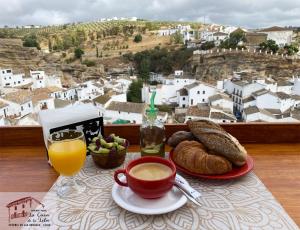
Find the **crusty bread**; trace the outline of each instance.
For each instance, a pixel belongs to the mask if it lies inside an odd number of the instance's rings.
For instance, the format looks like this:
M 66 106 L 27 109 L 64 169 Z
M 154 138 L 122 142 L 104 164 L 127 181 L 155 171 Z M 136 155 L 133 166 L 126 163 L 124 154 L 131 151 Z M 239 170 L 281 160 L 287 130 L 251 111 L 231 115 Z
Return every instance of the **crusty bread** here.
M 223 174 L 228 172 L 232 170 L 232 166 L 230 162 L 222 156 L 212 155 L 207 153 L 205 147 L 200 143 L 196 141 L 184 141 L 179 143 L 175 149 L 174 148 L 173 157 L 174 161 L 180 166 L 192 172 L 202 174 L 208 175 L 219 174 Z
M 194 140 L 194 137 L 191 132 L 183 131 L 178 131 L 174 133 L 173 134 L 171 137 L 169 137 L 167 144 L 168 142 L 168 145 L 175 148 L 180 142 L 187 140 Z
M 234 164 L 238 166 L 242 166 L 246 163 L 247 153 L 244 147 L 239 143 L 237 139 L 228 133 L 224 130 L 217 124 L 211 121 L 205 120 L 195 120 L 197 121 L 192 120 L 187 122 L 189 128 L 195 137 L 208 149 L 219 155 L 224 157 Z

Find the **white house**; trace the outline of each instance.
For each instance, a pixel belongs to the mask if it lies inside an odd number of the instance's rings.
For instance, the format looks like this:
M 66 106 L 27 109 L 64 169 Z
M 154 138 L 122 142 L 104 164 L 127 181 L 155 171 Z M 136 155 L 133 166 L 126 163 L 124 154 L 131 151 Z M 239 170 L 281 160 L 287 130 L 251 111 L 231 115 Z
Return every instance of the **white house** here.
M 0 88 L 7 87 L 16 87 L 24 85 L 30 83 L 31 80 L 27 79 L 26 79 L 24 74 L 13 74 L 12 69 L 0 69 Z
M 33 110 L 36 114 L 37 113 L 41 110 L 48 109 L 55 109 L 54 99 L 56 98 L 51 97 L 47 89 L 41 88 L 37 89 L 32 91 L 32 96 Z
M 66 100 L 77 100 L 77 88 L 69 88 L 67 89 L 63 89 L 62 93 L 61 94 L 61 98 L 59 99 Z
M 4 98 L 0 98 L 0 102 L 1 101 L 9 105 L 7 113 L 7 116 L 22 117 L 28 114 L 33 112 L 33 108 L 32 99 L 31 100 L 32 95 L 31 92 L 30 92 L 26 90 L 18 90 L 18 92 L 16 92 L 10 93 L 5 95 Z
M 173 77 L 166 77 L 164 80 L 163 84 L 155 85 L 157 86 L 147 85 L 145 84 L 142 89 L 142 101 L 148 104 L 150 104 L 150 100 L 152 92 L 156 90 L 155 104 L 159 105 L 166 104 L 178 103 L 177 92 L 179 90 L 184 87 L 184 86 L 192 83 L 196 81 L 195 79 L 183 77 L 184 78 L 176 78 L 172 76 Z
M 186 88 L 188 92 L 188 106 L 191 106 L 196 105 L 199 103 L 207 103 L 209 102 L 209 98 L 217 93 L 217 89 L 215 86 L 202 82 L 194 82 L 194 83 L 187 85 L 183 88 Z
M 33 83 L 31 87 L 32 89 L 43 88 L 51 86 L 62 88 L 61 79 L 58 77 L 54 75 L 49 75 L 51 76 L 46 75 L 44 71 L 30 71 L 30 75 L 32 79 L 32 83 Z
M 226 40 L 229 36 L 227 33 L 219 32 L 214 33 L 212 34 L 212 38 L 216 46 L 219 46 L 220 45 L 222 41 Z
M 118 78 L 117 80 L 114 80 L 118 83 L 119 83 L 120 92 L 125 93 L 126 93 L 129 87 L 132 82 L 133 81 L 129 78 L 123 77 Z
M 291 96 L 285 93 L 281 92 L 274 93 L 270 91 L 263 89 L 252 94 L 256 100 L 256 106 L 260 109 L 275 109 L 279 110 L 283 112 L 293 107 L 295 102 L 291 97 Z
M 293 83 L 292 83 L 288 81 L 277 81 L 277 92 L 283 92 L 287 94 L 291 94 L 292 92 L 293 87 Z
M 218 93 L 214 95 L 209 97 L 208 100 L 209 100 L 209 104 L 210 106 L 215 108 L 219 108 L 225 111 L 230 111 L 228 112 L 233 113 L 233 102 L 232 100 L 227 94 L 223 93 Z
M 291 44 L 293 35 L 293 31 L 292 29 L 275 26 L 273 27 L 272 27 L 264 29 L 258 31 L 259 33 L 263 33 L 267 34 L 267 39 L 270 40 L 274 40 L 278 46 L 282 47 L 287 44 Z
M 33 85 L 32 84 L 32 89 L 43 88 L 47 87 L 46 86 L 45 72 L 43 71 L 30 71 L 30 75 L 32 79 Z
M 265 85 L 261 84 L 257 82 L 251 82 L 244 80 L 226 80 L 224 83 L 224 89 L 228 94 L 232 95 L 232 99 L 234 104 L 234 111 L 242 112 L 244 108 L 243 101 L 243 99 L 248 99 L 251 95 L 252 93 L 265 88 Z
M 84 83 L 79 85 L 80 86 L 76 87 L 76 91 L 78 100 L 80 100 L 80 101 L 89 99 L 91 100 L 100 95 L 103 95 L 104 93 L 104 88 L 101 84 L 92 82 L 93 81 L 88 81 Z
M 122 102 L 111 101 L 109 105 L 107 107 L 105 111 L 104 119 L 106 123 L 112 123 L 117 120 L 119 119 L 126 120 L 130 121 L 130 123 L 134 123 L 141 124 L 143 119 L 143 115 L 146 107 L 146 104 L 142 103 Z

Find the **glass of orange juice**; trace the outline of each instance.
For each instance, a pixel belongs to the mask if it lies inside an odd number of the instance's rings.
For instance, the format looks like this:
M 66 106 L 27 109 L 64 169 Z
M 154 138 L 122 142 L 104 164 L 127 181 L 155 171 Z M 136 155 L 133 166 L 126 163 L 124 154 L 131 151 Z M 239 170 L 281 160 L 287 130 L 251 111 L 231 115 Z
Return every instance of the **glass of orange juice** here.
M 85 191 L 86 185 L 81 181 L 75 179 L 75 176 L 80 170 L 83 166 L 86 158 L 86 144 L 83 132 L 75 130 L 69 130 L 65 131 L 59 131 L 54 133 L 49 136 L 48 141 L 48 153 L 50 161 L 54 168 L 59 174 L 65 177 L 61 181 L 61 185 L 57 187 L 57 193 L 60 197 L 67 198 L 76 196 Z

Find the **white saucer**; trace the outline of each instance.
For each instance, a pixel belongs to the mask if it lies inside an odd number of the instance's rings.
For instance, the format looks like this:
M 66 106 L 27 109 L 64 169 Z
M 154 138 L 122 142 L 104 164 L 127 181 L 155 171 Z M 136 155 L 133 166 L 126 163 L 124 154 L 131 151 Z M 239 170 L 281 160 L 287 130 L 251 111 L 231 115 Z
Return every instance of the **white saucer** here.
M 131 212 L 139 214 L 152 215 L 162 214 L 170 212 L 175 210 L 183 206 L 187 201 L 187 199 L 184 194 L 180 191 L 174 186 L 166 195 L 160 198 L 156 199 L 144 199 L 137 195 L 128 187 L 124 187 L 119 185 L 115 182 L 112 188 L 112 196 L 114 201 L 121 207 Z M 125 181 L 125 177 L 124 175 L 120 177 L 120 181 Z M 185 181 L 187 180 L 182 179 Z

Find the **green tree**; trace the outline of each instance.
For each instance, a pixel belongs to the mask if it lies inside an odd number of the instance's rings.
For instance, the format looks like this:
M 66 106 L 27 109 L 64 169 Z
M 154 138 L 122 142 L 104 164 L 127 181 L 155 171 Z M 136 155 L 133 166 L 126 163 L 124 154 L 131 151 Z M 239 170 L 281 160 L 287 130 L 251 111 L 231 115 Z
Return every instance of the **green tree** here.
M 176 44 L 183 44 L 183 37 L 179 31 L 176 31 L 175 33 L 171 35 L 171 42 L 175 43 Z
M 132 82 L 128 89 L 127 96 L 127 101 L 132 102 L 141 103 L 142 101 L 141 90 L 143 86 L 143 82 L 141 80 L 137 80 Z
M 294 44 L 289 44 L 291 45 L 286 45 L 285 44 L 284 49 L 288 55 L 293 55 L 299 52 L 299 48 Z
M 41 49 L 40 48 L 39 44 L 37 40 L 37 36 L 34 34 L 30 34 L 32 35 L 28 35 L 24 37 L 23 44 L 24 47 L 36 47 L 37 49 Z
M 276 53 L 279 49 L 279 47 L 274 40 L 268 39 L 270 40 L 265 41 L 267 42 L 261 42 L 263 43 L 259 44 L 260 49 L 264 51 Z
M 227 49 L 231 48 L 235 49 L 235 48 L 239 47 L 241 42 L 246 42 L 245 32 L 241 29 L 237 29 L 230 34 L 229 38 L 221 42 L 220 47 L 220 48 L 224 48 Z
M 207 50 L 211 49 L 215 47 L 215 45 L 214 41 L 208 41 L 206 42 L 201 45 L 201 49 L 203 50 Z
M 96 56 L 98 59 L 99 55 L 99 51 L 97 46 L 96 48 Z
M 81 48 L 77 47 L 79 48 L 75 48 L 74 52 L 74 56 L 78 59 L 81 59 L 83 54 L 84 54 L 84 52 Z
M 141 34 L 137 34 L 134 38 L 134 42 L 138 43 L 142 41 L 142 35 Z

